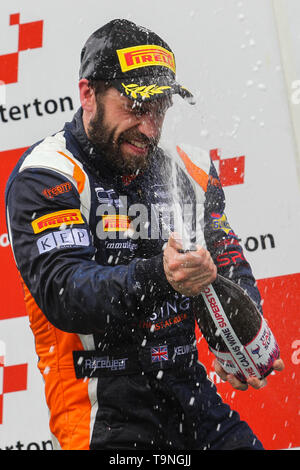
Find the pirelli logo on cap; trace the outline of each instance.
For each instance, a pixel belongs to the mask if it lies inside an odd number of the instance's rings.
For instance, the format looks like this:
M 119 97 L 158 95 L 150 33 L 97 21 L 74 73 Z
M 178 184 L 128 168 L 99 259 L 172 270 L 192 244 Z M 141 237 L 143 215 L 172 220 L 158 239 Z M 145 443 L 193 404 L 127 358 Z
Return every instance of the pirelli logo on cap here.
M 175 75 L 176 71 L 175 64 L 175 59 L 173 53 L 169 51 L 162 47 L 154 45 L 142 45 L 140 46 L 131 47 L 117 50 L 117 52 L 122 72 L 126 72 L 137 68 L 151 66 L 163 66 L 168 68 L 172 70 Z
M 122 215 L 103 215 L 102 219 L 103 223 L 103 229 L 105 232 L 112 231 L 126 231 L 128 230 L 130 226 L 131 220 L 128 216 Z
M 84 224 L 84 221 L 81 214 L 79 209 L 73 209 L 69 210 L 64 210 L 48 214 L 32 221 L 32 225 L 34 233 L 39 233 L 49 228 L 59 227 L 63 225 Z

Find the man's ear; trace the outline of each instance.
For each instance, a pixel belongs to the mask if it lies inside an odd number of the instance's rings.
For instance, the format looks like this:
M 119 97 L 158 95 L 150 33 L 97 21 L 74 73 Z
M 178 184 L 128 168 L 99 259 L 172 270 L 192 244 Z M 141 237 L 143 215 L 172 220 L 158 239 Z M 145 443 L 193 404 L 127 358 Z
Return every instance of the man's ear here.
M 88 113 L 93 113 L 93 112 L 95 108 L 96 99 L 95 98 L 95 94 L 93 89 L 90 85 L 88 80 L 86 79 L 81 79 L 79 82 L 79 88 L 80 100 L 82 108 L 82 109 Z

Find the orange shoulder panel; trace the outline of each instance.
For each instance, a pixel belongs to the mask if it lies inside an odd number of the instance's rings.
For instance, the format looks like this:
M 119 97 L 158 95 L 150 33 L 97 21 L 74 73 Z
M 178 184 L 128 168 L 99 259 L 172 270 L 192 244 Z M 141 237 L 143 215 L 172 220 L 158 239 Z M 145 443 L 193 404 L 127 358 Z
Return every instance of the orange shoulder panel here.
M 78 192 L 81 194 L 84 188 L 85 182 L 85 175 L 83 171 L 75 161 L 70 157 L 64 153 L 60 151 L 58 151 L 58 153 L 66 158 L 74 165 L 73 176 L 77 183 Z

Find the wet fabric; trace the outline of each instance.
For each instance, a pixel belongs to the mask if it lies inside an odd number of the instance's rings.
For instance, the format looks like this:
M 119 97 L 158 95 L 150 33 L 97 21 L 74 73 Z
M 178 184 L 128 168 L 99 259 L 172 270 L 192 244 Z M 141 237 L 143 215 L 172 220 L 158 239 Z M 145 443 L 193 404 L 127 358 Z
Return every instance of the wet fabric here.
M 125 178 L 116 174 L 108 155 L 100 155 L 87 139 L 82 122 L 82 110 L 80 109 L 62 131 L 35 144 L 23 155 L 11 175 L 6 188 L 7 226 L 14 257 L 24 288 L 26 307 L 34 336 L 39 368 L 45 384 L 45 394 L 50 416 L 49 423 L 55 448 L 67 449 L 138 448 L 224 448 L 253 447 L 254 438 L 247 425 L 239 422 L 238 416 L 222 403 L 202 366 L 193 364 L 189 367 L 113 377 L 76 377 L 73 352 L 83 350 L 83 357 L 93 351 L 100 352 L 121 350 L 124 354 L 116 358 L 124 360 L 127 349 L 133 348 L 138 352 L 148 343 L 158 350 L 152 352 L 151 360 L 170 361 L 168 344 L 176 345 L 182 353 L 188 345 L 196 345 L 194 312 L 189 298 L 178 293 L 168 283 L 163 270 L 163 249 L 168 237 L 164 231 L 170 200 L 168 191 L 170 178 L 170 160 L 159 147 L 150 158 L 147 170 L 133 178 Z M 225 215 L 225 198 L 214 167 L 208 156 L 204 156 L 203 165 L 207 170 L 203 207 L 203 226 L 206 243 L 220 274 L 239 284 L 260 308 L 260 296 L 250 267 L 244 256 L 238 237 L 230 227 Z M 125 235 L 128 219 L 124 213 L 125 201 L 128 208 L 141 203 L 149 213 L 148 237 L 133 238 Z M 183 186 L 182 198 L 194 207 L 195 201 L 189 179 L 178 170 L 178 181 Z M 104 205 L 111 210 L 112 219 L 106 219 L 101 209 Z M 96 366 L 108 369 L 113 363 L 101 359 Z M 156 238 L 151 237 L 151 230 L 156 222 L 158 229 Z M 157 217 L 149 217 L 158 208 Z M 120 361 L 120 367 L 127 363 Z
M 239 415 L 223 402 L 217 393 L 215 385 L 207 378 L 205 370 L 202 365 L 198 364 L 189 370 L 173 372 L 165 371 L 161 374 L 139 375 L 99 380 L 99 401 L 102 405 L 98 411 L 91 447 L 93 449 L 112 449 L 127 450 L 131 449 L 174 450 L 262 450 L 262 445 L 245 422 L 241 421 Z

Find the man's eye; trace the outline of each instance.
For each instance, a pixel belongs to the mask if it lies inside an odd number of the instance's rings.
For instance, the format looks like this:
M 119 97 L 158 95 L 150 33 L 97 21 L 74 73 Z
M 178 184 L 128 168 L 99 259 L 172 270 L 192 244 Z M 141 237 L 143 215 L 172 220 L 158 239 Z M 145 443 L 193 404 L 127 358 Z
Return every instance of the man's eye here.
M 133 115 L 138 118 L 140 118 L 144 116 L 148 116 L 156 118 L 158 118 L 162 117 L 166 113 L 167 107 L 165 106 L 145 107 L 134 104 L 133 106 L 128 106 L 125 108 L 127 112 Z

